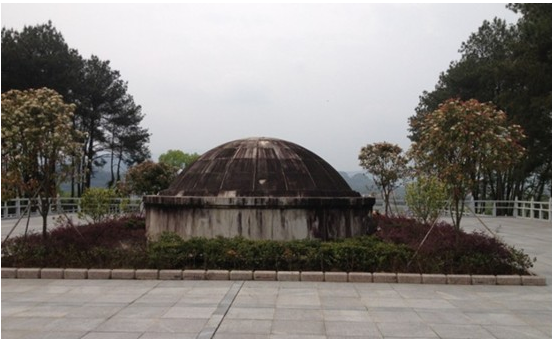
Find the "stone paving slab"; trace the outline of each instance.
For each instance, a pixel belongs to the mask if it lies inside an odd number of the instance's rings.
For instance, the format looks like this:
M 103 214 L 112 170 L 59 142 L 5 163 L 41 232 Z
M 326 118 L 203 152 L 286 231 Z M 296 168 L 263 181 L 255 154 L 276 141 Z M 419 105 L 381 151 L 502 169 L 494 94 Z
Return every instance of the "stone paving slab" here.
M 2 338 L 267 338 L 489 338 L 493 339 L 516 338 L 549 338 L 552 333 L 552 290 L 551 286 L 423 285 L 384 283 L 316 282 L 295 281 L 125 280 L 5 279 L 2 283 Z M 77 295 L 86 295 L 86 298 L 75 300 Z
M 311 339 L 338 338 L 481 338 L 499 339 L 552 338 L 552 286 L 534 286 L 542 276 L 550 281 L 552 274 L 552 228 L 546 223 L 515 224 L 510 220 L 501 220 L 502 225 L 492 224 L 507 241 L 538 257 L 534 267 L 539 276 L 525 281 L 524 285 L 510 285 L 524 278 L 512 277 L 497 278 L 496 285 L 487 285 L 492 278 L 470 281 L 470 285 L 423 284 L 429 280 L 442 280 L 442 276 L 422 276 L 422 284 L 374 283 L 371 274 L 350 274 L 347 282 L 295 281 L 278 281 L 273 272 L 266 272 L 256 278 L 268 278 L 274 280 L 206 280 L 207 271 L 199 271 L 180 280 L 178 272 L 167 272 L 164 279 L 136 280 L 134 272 L 111 271 L 120 279 L 54 279 L 58 271 L 46 271 L 48 279 L 37 279 L 41 272 L 34 269 L 21 271 L 22 279 L 2 279 L 2 338 L 124 338 L 156 339 L 197 338 L 203 339 L 244 338 L 307 338 Z M 3 274 L 15 278 L 19 271 L 3 270 Z M 400 280 L 419 279 L 404 275 Z M 344 280 L 339 274 L 329 279 Z M 74 272 L 75 276 L 82 276 L 82 272 Z

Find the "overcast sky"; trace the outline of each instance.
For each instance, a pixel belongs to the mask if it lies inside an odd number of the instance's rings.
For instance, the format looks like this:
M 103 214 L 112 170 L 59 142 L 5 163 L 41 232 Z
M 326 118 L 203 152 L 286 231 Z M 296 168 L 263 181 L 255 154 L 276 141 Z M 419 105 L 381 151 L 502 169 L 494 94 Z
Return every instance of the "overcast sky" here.
M 459 58 L 458 47 L 486 20 L 500 17 L 514 24 L 518 17 L 502 4 L 302 4 L 210 4 L 118 4 L 1 4 L 1 26 L 20 30 L 26 25 L 41 24 L 51 20 L 70 46 L 87 59 L 93 54 L 104 60 L 110 60 L 112 69 L 120 71 L 123 80 L 128 81 L 129 91 L 146 115 L 143 124 L 151 133 L 150 147 L 155 161 L 161 153 L 171 149 L 202 153 L 227 141 L 254 136 L 276 137 L 302 145 L 325 159 L 338 170 L 351 171 L 361 170 L 357 159 L 360 148 L 369 143 L 387 141 L 408 149 L 408 117 L 412 116 L 423 91 L 433 89 L 440 73 L 446 70 L 450 62 Z

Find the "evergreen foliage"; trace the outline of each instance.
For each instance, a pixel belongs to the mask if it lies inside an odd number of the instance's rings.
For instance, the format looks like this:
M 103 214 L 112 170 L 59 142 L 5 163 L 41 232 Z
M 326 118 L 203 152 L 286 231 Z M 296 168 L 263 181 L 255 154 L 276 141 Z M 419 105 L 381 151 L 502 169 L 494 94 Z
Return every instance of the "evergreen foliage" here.
M 456 98 L 463 101 L 475 99 L 481 102 L 491 102 L 501 110 L 507 112 L 508 123 L 520 125 L 527 137 L 521 143 L 527 151 L 525 160 L 501 171 L 485 173 L 471 193 L 475 199 L 507 200 L 522 199 L 528 196 L 540 200 L 552 183 L 552 5 L 543 3 L 537 4 L 510 4 L 509 8 L 523 15 L 515 25 L 509 25 L 503 20 L 496 18 L 491 21 L 484 21 L 480 28 L 463 43 L 459 51 L 461 55 L 460 60 L 451 62 L 449 68 L 441 74 L 434 90 L 423 92 L 415 115 L 411 117 L 411 141 L 419 141 L 420 131 L 417 122 L 438 108 L 440 104 L 451 98 Z
M 114 186 L 120 178 L 121 164 L 130 165 L 143 161 L 151 156 L 148 148 L 149 136 L 148 130 L 139 126 L 144 116 L 139 105 L 135 104 L 132 96 L 127 93 L 127 83 L 122 80 L 119 72 L 111 68 L 109 61 L 103 61 L 94 55 L 87 59 L 83 58 L 76 49 L 69 48 L 61 33 L 49 22 L 41 25 L 25 26 L 21 32 L 11 29 L 2 28 L 1 58 L 2 84 L 2 94 L 13 89 L 26 90 L 46 87 L 54 90 L 61 94 L 66 102 L 76 105 L 75 114 L 72 121 L 74 128 L 86 134 L 81 145 L 84 157 L 74 160 L 74 171 L 71 181 L 71 196 L 79 196 L 89 187 L 95 171 L 109 162 L 111 175 L 110 185 Z

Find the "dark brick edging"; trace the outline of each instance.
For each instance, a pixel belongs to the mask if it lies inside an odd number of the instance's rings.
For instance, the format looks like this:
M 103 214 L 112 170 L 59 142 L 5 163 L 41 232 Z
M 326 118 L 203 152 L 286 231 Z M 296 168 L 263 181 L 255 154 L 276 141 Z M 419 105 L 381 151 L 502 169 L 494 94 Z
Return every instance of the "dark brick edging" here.
M 508 285 L 541 286 L 546 286 L 546 278 L 535 275 L 456 275 L 434 274 L 392 273 L 347 272 L 279 271 L 219 270 L 183 270 L 125 269 L 41 268 L 2 268 L 1 279 L 103 279 L 170 280 L 244 280 L 267 281 L 291 281 L 334 282 L 383 283 L 426 284 L 475 285 Z

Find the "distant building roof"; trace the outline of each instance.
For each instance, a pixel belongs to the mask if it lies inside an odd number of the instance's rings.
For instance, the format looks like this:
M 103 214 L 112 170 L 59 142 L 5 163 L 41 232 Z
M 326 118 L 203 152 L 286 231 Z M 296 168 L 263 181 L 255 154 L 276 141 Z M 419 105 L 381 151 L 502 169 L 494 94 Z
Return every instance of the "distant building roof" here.
M 261 137 L 236 140 L 219 146 L 207 152 L 188 168 L 178 175 L 169 188 L 161 192 L 160 195 L 241 197 L 259 197 L 263 196 L 284 197 L 358 197 L 359 193 L 353 191 L 339 173 L 323 159 L 305 148 L 290 142 L 278 139 Z

